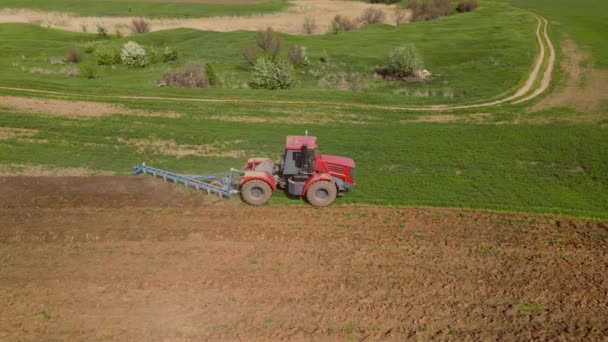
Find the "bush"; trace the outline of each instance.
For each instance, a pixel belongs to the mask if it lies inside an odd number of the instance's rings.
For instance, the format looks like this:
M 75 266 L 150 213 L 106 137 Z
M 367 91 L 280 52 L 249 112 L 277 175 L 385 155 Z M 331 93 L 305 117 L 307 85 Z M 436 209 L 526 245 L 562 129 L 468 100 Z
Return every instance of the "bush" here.
M 248 64 L 252 65 L 255 64 L 255 63 L 258 58 L 258 51 L 257 47 L 253 44 L 249 43 L 243 43 L 240 48 L 241 54 Z
M 452 4 L 450 0 L 433 0 L 427 3 L 427 11 L 430 19 L 435 19 L 442 16 L 447 16 L 453 13 L 453 9 Z
M 423 69 L 423 63 L 416 49 L 413 45 L 404 45 L 406 46 L 399 47 L 389 52 L 386 63 L 386 67 L 384 73 L 386 77 L 401 79 L 415 76 L 417 71 Z
M 452 5 L 450 0 L 409 0 L 407 4 L 407 9 L 411 11 L 411 21 L 417 21 L 430 20 L 435 19 L 441 16 L 446 16 L 452 14 Z
M 278 89 L 289 89 L 295 85 L 295 71 L 290 63 L 282 59 L 278 59 L 274 61 L 266 57 L 259 57 L 256 61 L 253 67 L 252 76 L 253 79 L 250 84 L 252 88 L 257 88 L 273 90 Z
M 340 15 L 336 15 L 334 18 L 330 27 L 331 32 L 336 33 L 336 34 L 341 31 L 348 31 L 353 30 L 358 28 L 358 21 L 355 19 L 350 19 L 346 17 Z
M 135 42 L 129 41 L 123 45 L 122 51 L 120 56 L 121 62 L 125 65 L 130 68 L 142 68 L 148 65 L 150 61 L 147 55 L 146 51 L 142 46 Z
M 274 60 L 279 54 L 282 48 L 283 40 L 281 36 L 275 32 L 273 30 L 270 26 L 265 31 L 261 30 L 257 32 L 257 43 L 260 48 L 265 52 L 270 59 Z
M 101 74 L 99 69 L 96 65 L 92 64 L 83 64 L 82 66 L 81 64 L 79 71 L 81 76 L 88 79 L 93 79 L 100 78 Z
M 148 46 L 150 47 L 145 48 L 147 56 L 149 63 L 150 64 L 163 61 L 162 55 L 162 51 L 153 46 Z
M 84 52 L 88 54 L 90 54 L 94 52 L 95 50 L 95 44 L 92 42 L 85 42 L 84 47 Z
M 119 64 L 121 60 L 120 50 L 110 47 L 98 47 L 95 51 L 95 59 L 98 65 L 110 65 Z
M 196 63 L 188 63 L 182 70 L 165 74 L 157 81 L 157 85 L 162 86 L 166 86 L 180 88 L 208 88 L 210 84 L 208 77 L 202 69 L 200 64 Z
M 80 51 L 75 48 L 71 48 L 69 49 L 68 49 L 66 61 L 69 63 L 79 63 L 81 60 L 81 56 Z
M 309 61 L 306 50 L 306 47 L 301 46 L 294 44 L 289 47 L 288 53 L 288 58 L 291 63 L 294 67 L 301 67 L 309 65 Z
M 217 74 L 214 68 L 210 63 L 206 63 L 205 66 L 205 74 L 206 74 L 209 81 L 210 86 L 216 86 L 218 83 L 219 79 Z
M 458 4 L 456 8 L 456 11 L 461 13 L 474 11 L 478 6 L 477 0 L 463 0 L 458 3 Z
M 150 27 L 149 23 L 142 18 L 138 19 L 133 19 L 131 23 L 131 32 L 134 34 L 139 34 L 146 33 L 150 31 Z
M 386 16 L 385 12 L 378 8 L 370 7 L 366 9 L 365 9 L 361 16 L 360 17 L 360 21 L 364 23 L 370 24 L 374 24 L 381 23 L 385 20 Z
M 400 6 L 396 6 L 394 9 L 394 13 L 395 25 L 398 26 L 404 23 L 405 23 L 406 17 L 407 12 L 405 8 L 403 8 Z
M 178 51 L 175 47 L 171 47 L 167 46 L 163 49 L 162 54 L 162 61 L 166 63 L 171 62 L 177 60 L 178 56 Z
M 368 0 L 369 3 L 377 3 L 392 4 L 397 3 L 403 0 Z
M 309 17 L 307 16 L 303 24 L 303 32 L 309 35 L 313 33 L 316 29 L 317 27 L 315 19 L 313 17 Z
M 109 37 L 108 36 L 108 32 L 107 29 L 103 26 L 99 24 L 97 24 L 97 33 L 100 37 L 105 38 Z

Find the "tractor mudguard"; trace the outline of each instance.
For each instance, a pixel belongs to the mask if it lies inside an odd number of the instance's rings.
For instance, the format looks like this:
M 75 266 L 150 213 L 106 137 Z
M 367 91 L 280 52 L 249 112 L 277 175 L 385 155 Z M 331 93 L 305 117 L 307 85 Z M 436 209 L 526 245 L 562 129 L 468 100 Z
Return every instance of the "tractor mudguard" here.
M 265 182 L 270 186 L 273 191 L 276 190 L 277 186 L 274 179 L 272 175 L 266 172 L 256 171 L 246 171 L 243 176 L 240 182 L 240 186 L 244 185 L 247 182 L 251 180 L 261 180 Z
M 249 158 L 243 170 L 253 170 L 255 166 L 261 164 L 265 162 L 268 162 L 275 163 L 271 160 L 273 159 L 265 158 Z
M 312 175 L 307 181 L 302 192 L 302 196 L 305 196 L 308 189 L 312 184 L 318 181 L 327 181 L 332 182 L 332 176 L 326 173 L 319 173 Z

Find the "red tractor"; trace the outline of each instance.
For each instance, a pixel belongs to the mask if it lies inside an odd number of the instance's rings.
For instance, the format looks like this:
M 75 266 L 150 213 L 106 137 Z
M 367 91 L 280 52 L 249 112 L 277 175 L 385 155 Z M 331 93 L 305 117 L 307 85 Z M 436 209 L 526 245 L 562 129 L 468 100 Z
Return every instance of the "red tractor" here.
M 316 136 L 287 136 L 286 141 L 285 152 L 282 156 L 278 166 L 271 159 L 263 158 L 250 158 L 243 170 L 243 174 L 240 184 L 240 190 L 243 201 L 252 205 L 262 205 L 268 202 L 272 195 L 272 191 L 281 188 L 287 191 L 288 195 L 305 197 L 308 202 L 315 206 L 327 206 L 334 202 L 337 196 L 347 191 L 355 186 L 355 164 L 352 159 L 339 156 L 315 154 L 317 149 Z

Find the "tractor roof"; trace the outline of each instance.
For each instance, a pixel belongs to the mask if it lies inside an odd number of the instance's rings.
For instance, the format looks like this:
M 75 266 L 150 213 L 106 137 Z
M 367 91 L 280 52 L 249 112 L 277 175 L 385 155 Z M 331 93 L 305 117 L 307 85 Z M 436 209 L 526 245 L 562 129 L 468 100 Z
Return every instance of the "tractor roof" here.
M 307 145 L 308 150 L 317 150 L 316 137 L 312 136 L 287 136 L 286 141 L 286 150 L 300 150 L 302 147 L 302 145 Z

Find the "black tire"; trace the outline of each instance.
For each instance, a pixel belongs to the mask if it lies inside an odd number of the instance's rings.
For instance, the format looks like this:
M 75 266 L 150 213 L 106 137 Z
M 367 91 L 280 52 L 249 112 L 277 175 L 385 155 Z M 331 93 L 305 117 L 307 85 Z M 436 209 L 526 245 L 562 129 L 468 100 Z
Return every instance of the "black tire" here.
M 311 205 L 321 207 L 327 206 L 333 203 L 336 198 L 337 194 L 337 189 L 335 185 L 331 182 L 327 181 L 317 181 L 308 188 L 306 192 L 306 198 Z
M 272 190 L 270 186 L 265 182 L 261 180 L 250 180 L 243 185 L 241 189 L 241 196 L 244 201 L 250 205 L 259 206 L 263 205 L 269 201 L 272 195 Z

